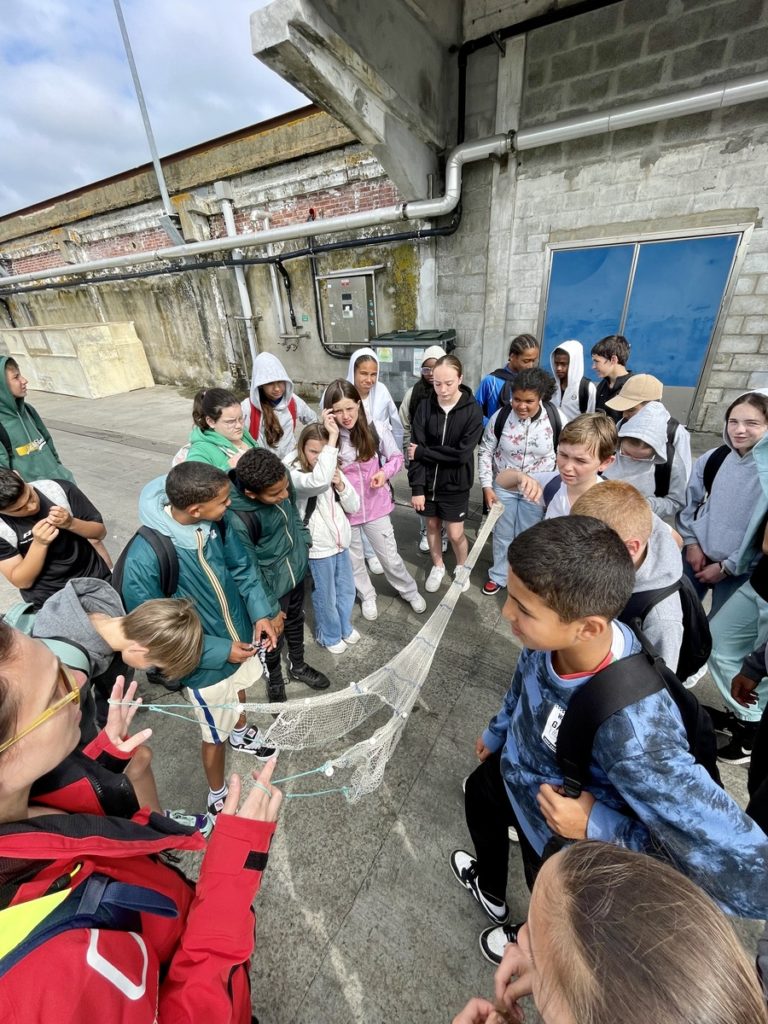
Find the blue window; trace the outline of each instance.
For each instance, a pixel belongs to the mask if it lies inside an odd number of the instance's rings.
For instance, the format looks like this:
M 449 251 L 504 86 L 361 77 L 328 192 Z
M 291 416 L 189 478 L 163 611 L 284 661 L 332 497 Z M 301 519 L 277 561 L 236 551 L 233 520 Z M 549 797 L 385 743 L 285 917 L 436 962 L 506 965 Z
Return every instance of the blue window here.
M 740 233 L 553 250 L 543 329 L 543 365 L 548 366 L 550 354 L 562 340 L 580 339 L 585 349 L 585 372 L 589 373 L 591 346 L 603 336 L 615 333 L 625 334 L 631 344 L 630 370 L 655 374 L 674 393 L 676 413 L 686 416 L 700 377 L 741 237 Z

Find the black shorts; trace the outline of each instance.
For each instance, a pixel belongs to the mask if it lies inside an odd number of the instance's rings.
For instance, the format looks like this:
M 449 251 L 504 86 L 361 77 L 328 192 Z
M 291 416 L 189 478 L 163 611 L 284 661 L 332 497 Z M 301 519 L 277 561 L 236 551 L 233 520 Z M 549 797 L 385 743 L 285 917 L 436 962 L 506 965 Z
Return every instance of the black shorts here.
M 464 522 L 468 515 L 469 503 L 469 492 L 459 492 L 441 496 L 434 500 L 425 496 L 425 509 L 418 514 L 428 517 L 438 518 L 446 522 Z

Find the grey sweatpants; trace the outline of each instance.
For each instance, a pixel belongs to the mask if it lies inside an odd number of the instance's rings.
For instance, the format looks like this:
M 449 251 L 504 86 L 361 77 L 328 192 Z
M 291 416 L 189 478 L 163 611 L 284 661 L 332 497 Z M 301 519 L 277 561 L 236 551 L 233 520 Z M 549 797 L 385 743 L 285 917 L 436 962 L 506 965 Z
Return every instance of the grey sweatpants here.
M 384 570 L 384 576 L 404 599 L 409 601 L 418 595 L 417 584 L 407 569 L 397 549 L 393 528 L 389 515 L 352 527 L 350 550 L 356 589 L 362 601 L 376 599 L 376 592 L 371 582 L 366 568 L 363 547 L 363 535 L 369 541 Z

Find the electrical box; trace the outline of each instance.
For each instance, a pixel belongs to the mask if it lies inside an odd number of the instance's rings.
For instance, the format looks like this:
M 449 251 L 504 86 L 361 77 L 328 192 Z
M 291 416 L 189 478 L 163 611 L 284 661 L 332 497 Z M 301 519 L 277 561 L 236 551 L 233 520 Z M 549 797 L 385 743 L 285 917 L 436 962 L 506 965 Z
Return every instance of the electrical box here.
M 327 341 L 334 346 L 348 346 L 350 350 L 366 345 L 376 334 L 376 311 L 373 273 L 332 276 L 319 279 L 320 290 Z

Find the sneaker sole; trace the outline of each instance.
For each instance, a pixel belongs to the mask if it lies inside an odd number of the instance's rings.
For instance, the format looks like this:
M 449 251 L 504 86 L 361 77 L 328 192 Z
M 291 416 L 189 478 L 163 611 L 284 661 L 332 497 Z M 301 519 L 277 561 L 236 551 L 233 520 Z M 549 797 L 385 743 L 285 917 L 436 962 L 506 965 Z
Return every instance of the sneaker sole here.
M 497 966 L 502 962 L 503 956 L 497 957 L 497 955 L 486 949 L 483 941 L 484 937 L 491 929 L 486 929 L 480 934 L 478 942 L 482 955 L 489 962 Z
M 449 861 L 453 875 L 456 880 L 472 897 L 479 909 L 484 912 L 489 920 L 493 922 L 494 926 L 506 924 L 509 918 L 509 909 L 503 920 L 500 920 L 496 917 L 492 915 L 489 911 L 477 898 L 472 887 L 462 880 L 455 868 L 453 858 L 454 854 L 460 852 L 467 852 L 456 850 L 451 855 Z
M 492 591 L 484 588 L 481 588 L 481 593 L 485 596 L 494 596 L 500 592 L 502 588 L 500 587 Z
M 717 759 L 720 763 L 734 765 L 748 765 L 751 761 L 751 752 L 748 754 L 744 754 L 735 758 L 718 755 Z
M 273 757 L 275 752 L 273 751 L 268 754 L 264 754 L 253 750 L 250 750 L 241 745 L 241 746 L 234 745 L 230 743 L 230 748 L 236 752 L 246 754 L 260 761 L 265 762 L 269 761 Z

